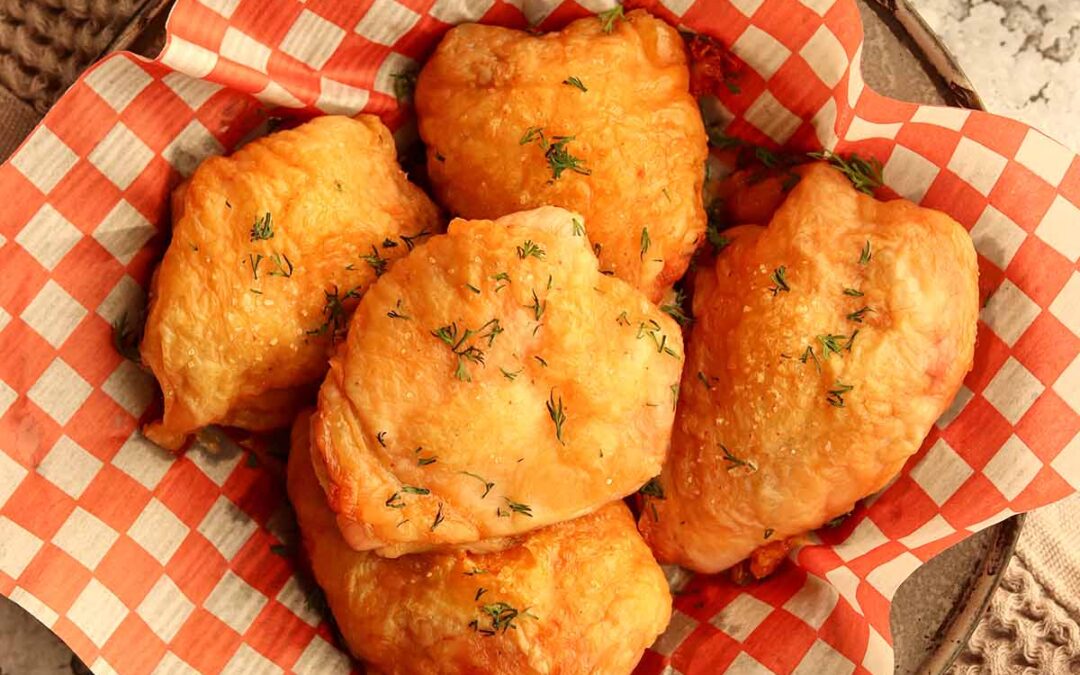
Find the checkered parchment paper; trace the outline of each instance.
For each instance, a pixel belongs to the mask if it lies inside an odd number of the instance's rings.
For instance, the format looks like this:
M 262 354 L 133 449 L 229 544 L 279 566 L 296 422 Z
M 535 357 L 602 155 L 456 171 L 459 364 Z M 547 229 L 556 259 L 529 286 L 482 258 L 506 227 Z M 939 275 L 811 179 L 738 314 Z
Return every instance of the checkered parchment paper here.
M 216 455 L 199 448 L 177 458 L 145 441 L 136 424 L 154 395 L 150 378 L 111 347 L 112 322 L 137 312 L 166 235 L 169 191 L 206 156 L 231 150 L 264 121 L 270 105 L 296 114 L 374 112 L 403 130 L 405 118 L 394 97 L 395 74 L 416 67 L 450 25 L 466 21 L 549 28 L 612 6 L 609 0 L 179 0 L 170 20 L 168 44 L 157 62 L 114 54 L 84 74 L 0 171 L 0 588 L 63 638 L 96 673 L 346 672 L 351 668 L 279 547 L 291 535 L 279 478 L 235 449 Z M 738 93 L 723 92 L 719 113 L 731 119 L 728 132 L 753 142 L 805 150 L 826 147 L 878 157 L 888 186 L 898 194 L 947 212 L 969 228 L 979 252 L 982 298 L 975 366 L 953 404 L 891 487 L 862 504 L 840 527 L 813 535 L 778 575 L 742 589 L 718 577 L 696 577 L 676 599 L 671 626 L 641 661 L 640 673 L 892 673 L 889 602 L 902 580 L 923 562 L 971 533 L 1019 512 L 1047 504 L 1080 488 L 1080 158 L 1024 124 L 981 112 L 920 106 L 886 99 L 865 87 L 859 75 L 862 32 L 853 0 L 654 0 L 640 4 L 676 25 L 718 38 L 742 61 Z

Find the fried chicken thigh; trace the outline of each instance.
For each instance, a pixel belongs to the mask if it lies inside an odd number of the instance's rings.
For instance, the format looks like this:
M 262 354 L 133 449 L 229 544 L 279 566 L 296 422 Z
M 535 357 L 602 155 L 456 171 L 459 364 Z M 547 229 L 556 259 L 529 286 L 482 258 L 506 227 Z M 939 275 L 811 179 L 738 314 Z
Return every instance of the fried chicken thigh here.
M 630 673 L 649 644 L 664 630 L 670 617 L 671 601 L 664 575 L 635 530 L 632 517 L 624 503 L 612 502 L 590 515 L 530 533 L 504 552 L 476 555 L 460 551 L 412 555 L 392 560 L 352 549 L 343 540 L 313 470 L 309 448 L 309 415 L 301 414 L 294 428 L 288 471 L 288 491 L 297 514 L 306 554 L 350 651 L 386 675 L 482 673 L 516 675 L 520 673 L 607 674 Z
M 402 256 L 420 233 L 432 233 L 440 227 L 439 211 L 420 189 L 409 183 L 397 163 L 392 136 L 376 117 L 326 117 L 253 141 L 230 156 L 208 158 L 174 194 L 172 239 L 152 283 L 149 313 L 140 353 L 160 384 L 164 397 L 164 420 L 147 425 L 145 435 L 166 448 L 177 449 L 200 427 L 218 423 L 258 431 L 288 426 L 324 374 L 331 344 L 342 335 L 354 300 L 392 260 Z
M 376 282 L 361 301 L 320 392 L 314 427 L 316 468 L 346 539 L 357 550 L 377 549 L 386 555 L 515 534 L 584 515 L 634 491 L 659 471 L 668 446 L 683 356 L 679 326 L 624 281 L 600 274 L 580 217 L 562 209 L 546 207 L 490 221 L 452 221 L 447 235 L 429 238 Z
M 882 202 L 857 192 L 838 172 L 820 163 L 802 169 L 802 178 L 765 228 L 744 225 L 724 233 L 733 241 L 718 254 L 714 265 L 700 267 L 695 278 L 693 308 L 695 322 L 688 338 L 686 370 L 669 457 L 660 480 L 664 498 L 652 497 L 638 524 L 660 561 L 677 563 L 701 572 L 716 572 L 739 562 L 759 546 L 813 529 L 852 509 L 855 501 L 884 487 L 919 448 L 932 423 L 949 405 L 972 365 L 978 307 L 976 254 L 968 233 L 947 215 L 901 200 Z
M 420 133 L 427 146 L 428 168 L 438 200 L 452 212 L 466 218 L 493 218 L 533 207 L 555 205 L 583 213 L 603 268 L 637 287 L 655 301 L 683 274 L 707 223 L 701 200 L 707 142 L 697 103 L 688 90 L 689 78 L 684 44 L 676 29 L 643 11 L 633 11 L 605 32 L 603 21 L 593 16 L 575 21 L 560 32 L 539 35 L 493 26 L 467 24 L 451 28 L 419 75 L 415 96 Z

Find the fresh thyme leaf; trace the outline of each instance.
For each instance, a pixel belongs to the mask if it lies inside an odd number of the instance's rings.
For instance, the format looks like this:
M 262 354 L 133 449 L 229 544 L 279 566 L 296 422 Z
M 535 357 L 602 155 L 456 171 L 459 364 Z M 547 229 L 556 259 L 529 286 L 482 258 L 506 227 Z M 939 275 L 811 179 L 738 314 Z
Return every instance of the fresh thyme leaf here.
M 618 4 L 608 10 L 598 13 L 597 16 L 601 23 L 601 28 L 604 33 L 609 34 L 614 30 L 615 23 L 619 20 L 625 18 L 622 5 Z
M 270 262 L 276 267 L 269 272 L 269 276 L 276 276 L 288 278 L 292 276 L 294 268 L 293 265 L 286 255 L 275 253 L 269 257 Z
M 845 288 L 843 292 L 844 295 L 852 297 L 863 297 L 864 294 L 860 291 L 856 289 L 852 288 Z
M 511 283 L 511 280 L 509 276 L 506 272 L 502 272 L 490 276 L 489 278 L 498 282 L 494 288 L 494 292 L 498 292 Z
M 504 377 L 511 381 L 513 381 L 523 370 L 523 368 L 515 372 L 510 372 L 505 369 L 501 368 L 500 369 Z
M 872 189 L 883 186 L 882 169 L 882 163 L 875 158 L 864 159 L 855 153 L 851 153 L 847 159 L 828 150 L 817 152 L 808 153 L 808 157 L 827 161 L 847 177 L 858 191 L 870 195 L 874 194 Z
M 480 481 L 484 486 L 484 490 L 481 496 L 481 499 L 485 499 L 495 484 L 476 474 L 466 471 L 461 471 L 460 473 Z
M 264 257 L 260 254 L 249 254 L 248 259 L 251 266 L 252 271 L 254 280 L 258 280 L 258 267 Z
M 424 230 L 412 236 L 400 235 L 399 237 L 406 246 L 409 251 L 412 251 L 416 245 L 416 240 L 429 236 L 431 233 L 426 230 Z
M 114 349 L 124 358 L 141 366 L 142 364 L 139 346 L 143 336 L 144 328 L 144 322 L 140 320 L 132 321 L 129 325 L 128 313 L 124 312 L 119 319 L 112 324 L 112 336 Z
M 775 532 L 773 528 L 767 528 L 764 532 L 764 539 L 770 539 Z
M 520 259 L 524 259 L 531 256 L 541 260 L 543 260 L 546 254 L 545 250 L 531 240 L 527 240 L 520 246 L 516 247 L 517 254 Z
M 873 312 L 872 308 L 867 306 L 863 306 L 863 307 L 851 313 L 846 316 L 847 319 L 858 323 L 862 323 L 865 315 L 868 312 Z
M 271 212 L 265 212 L 263 217 L 255 220 L 250 231 L 250 241 L 265 240 L 271 239 L 274 235 Z
M 751 461 L 742 459 L 734 455 L 724 444 L 720 444 L 720 447 L 723 453 L 723 459 L 729 463 L 728 472 L 736 468 L 745 467 L 747 468 L 752 472 L 758 471 L 756 465 Z
M 397 72 L 392 74 L 394 94 L 399 104 L 412 102 L 418 73 L 411 69 Z
M 588 90 L 578 77 L 572 76 L 564 80 L 562 84 L 568 85 L 576 88 L 583 92 L 587 92 Z
M 480 289 L 472 285 L 473 284 L 466 283 L 465 286 L 471 291 L 476 294 L 480 294 L 481 293 Z
M 869 240 L 866 240 L 864 247 L 861 251 L 859 261 L 858 261 L 860 265 L 866 265 L 870 262 L 872 257 L 871 246 Z
M 560 395 L 557 404 L 554 398 L 554 390 L 552 389 L 549 395 L 549 399 L 547 403 L 547 410 L 555 426 L 557 440 L 561 443 L 565 445 L 563 437 L 563 426 L 567 419 L 563 407 L 563 401 Z
M 770 288 L 773 296 L 775 296 L 781 292 L 790 292 L 790 287 L 787 282 L 786 277 L 786 266 L 781 266 L 776 268 L 770 278 L 773 282 L 774 286 Z
M 815 337 L 822 345 L 822 352 L 823 358 L 827 360 L 832 352 L 839 354 L 841 350 L 840 342 L 848 336 L 842 335 L 822 334 Z
M 662 500 L 666 498 L 659 476 L 657 476 L 652 478 L 639 488 L 638 493 L 650 497 L 656 498 Z
M 426 488 L 407 485 L 402 485 L 401 492 L 408 494 L 426 495 L 430 494 L 430 490 Z
M 533 309 L 536 322 L 540 320 L 546 308 L 546 300 L 542 302 L 539 300 L 534 288 L 532 291 L 533 304 L 524 306 Z
M 572 232 L 574 236 L 583 236 L 585 233 L 584 224 L 576 217 L 572 219 Z
M 371 254 L 360 256 L 361 260 L 367 263 L 373 270 L 377 278 L 386 272 L 389 260 L 382 257 L 379 253 L 376 247 L 372 245 L 371 250 Z
M 430 531 L 434 531 L 444 520 L 443 513 L 443 505 L 440 501 L 433 523 L 430 527 Z
M 522 503 L 515 502 L 508 498 L 504 497 L 508 507 L 511 511 L 529 517 L 534 517 L 530 506 Z
M 403 301 L 399 299 L 395 303 L 395 308 L 390 310 L 386 314 L 387 317 L 394 319 L 410 320 L 412 318 L 403 312 Z
M 379 431 L 376 436 L 377 441 L 382 447 L 386 448 L 385 439 L 387 432 L 385 431 Z

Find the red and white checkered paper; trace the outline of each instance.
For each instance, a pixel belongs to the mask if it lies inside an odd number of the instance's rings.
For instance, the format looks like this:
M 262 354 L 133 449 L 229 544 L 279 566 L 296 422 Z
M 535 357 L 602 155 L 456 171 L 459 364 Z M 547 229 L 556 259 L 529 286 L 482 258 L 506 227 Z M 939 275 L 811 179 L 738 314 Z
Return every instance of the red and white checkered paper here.
M 270 551 L 285 535 L 282 491 L 274 478 L 235 451 L 217 455 L 198 449 L 176 459 L 143 439 L 136 426 L 151 397 L 152 384 L 141 370 L 114 353 L 110 323 L 139 307 L 167 226 L 168 192 L 205 157 L 231 149 L 267 117 L 260 101 L 305 115 L 363 110 L 381 115 L 396 129 L 406 120 L 393 95 L 394 74 L 417 65 L 451 25 L 465 21 L 552 28 L 612 5 L 609 0 L 181 0 L 170 18 L 168 44 L 157 62 L 115 54 L 85 73 L 0 171 L 0 552 L 0 590 L 56 632 L 97 672 L 344 672 L 350 668 L 318 614 L 307 605 L 288 559 Z M 983 298 L 974 368 L 956 400 L 893 485 L 863 505 L 837 529 L 821 532 L 770 580 L 742 589 L 716 577 L 698 577 L 677 597 L 671 626 L 643 658 L 640 673 L 892 673 L 888 604 L 898 586 L 918 565 L 972 532 L 1080 490 L 1080 157 L 1019 122 L 980 112 L 919 106 L 887 99 L 865 88 L 858 72 L 862 33 L 853 0 L 646 0 L 639 4 L 677 25 L 717 37 L 745 63 L 737 93 L 723 93 L 719 112 L 732 119 L 728 132 L 757 143 L 870 154 L 884 162 L 886 183 L 897 193 L 950 214 L 970 229 L 978 250 Z

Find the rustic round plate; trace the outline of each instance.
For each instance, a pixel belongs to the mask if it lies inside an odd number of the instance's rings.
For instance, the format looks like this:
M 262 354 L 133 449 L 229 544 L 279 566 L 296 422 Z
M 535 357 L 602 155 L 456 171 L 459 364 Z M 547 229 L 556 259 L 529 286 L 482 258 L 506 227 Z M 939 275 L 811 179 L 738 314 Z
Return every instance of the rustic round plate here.
M 964 646 L 985 610 L 1014 551 L 1024 518 L 1018 515 L 977 534 L 940 554 L 915 572 L 899 589 L 891 611 L 897 674 L 945 672 Z M 947 49 L 904 0 L 858 0 L 866 35 L 862 64 L 865 81 L 876 90 L 891 97 L 914 102 L 982 109 L 982 102 Z M 12 636 L 18 635 L 12 646 L 14 663 L 0 663 L 0 668 L 15 666 L 21 668 L 56 667 L 71 657 L 59 640 L 10 601 L 0 598 L 0 626 L 8 627 Z M 128 49 L 152 57 L 161 49 L 166 10 L 172 3 L 168 0 L 143 0 L 142 10 L 112 44 L 109 49 Z

